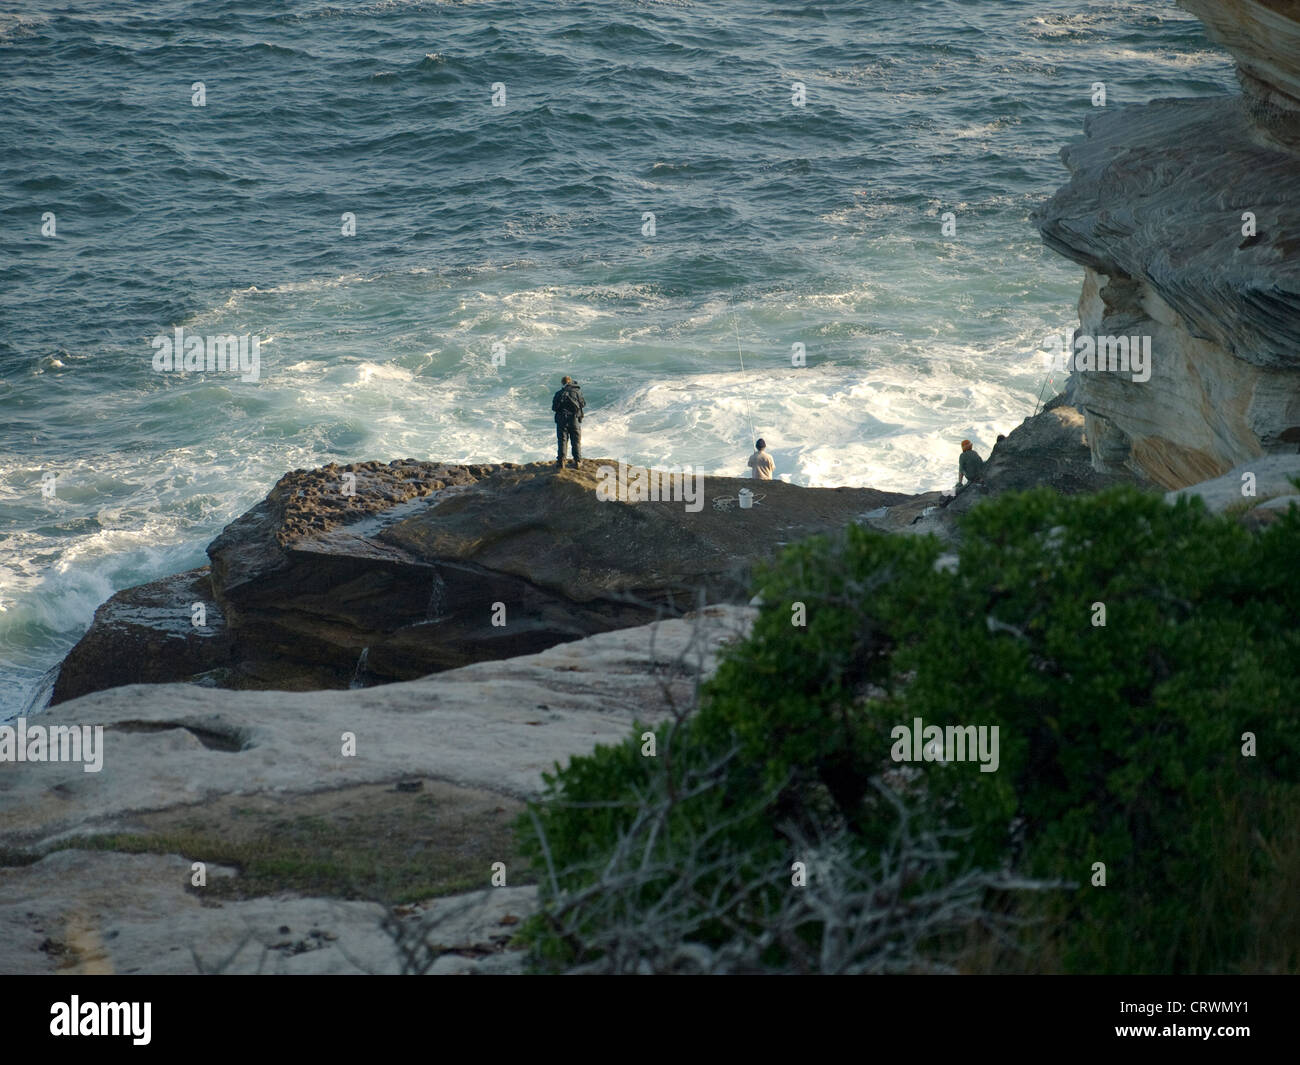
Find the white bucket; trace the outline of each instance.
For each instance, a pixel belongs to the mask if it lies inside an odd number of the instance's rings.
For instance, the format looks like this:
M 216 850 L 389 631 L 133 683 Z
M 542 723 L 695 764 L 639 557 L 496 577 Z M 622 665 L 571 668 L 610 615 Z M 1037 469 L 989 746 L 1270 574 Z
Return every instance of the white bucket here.
M 751 509 L 753 504 L 753 491 L 747 488 L 744 488 L 739 491 L 738 497 L 739 509 Z

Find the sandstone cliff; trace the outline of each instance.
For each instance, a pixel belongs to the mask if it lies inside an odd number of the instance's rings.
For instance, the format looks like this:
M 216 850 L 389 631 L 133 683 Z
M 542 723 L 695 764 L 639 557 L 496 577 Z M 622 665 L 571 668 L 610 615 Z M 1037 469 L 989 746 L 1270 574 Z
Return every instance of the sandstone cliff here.
M 1078 337 L 1151 337 L 1152 363 L 1149 381 L 1130 373 L 1075 370 L 1072 399 L 1082 409 L 1094 464 L 1100 470 L 1130 469 L 1172 490 L 1216 476 L 1253 457 L 1268 453 L 1295 453 L 1300 442 L 1300 221 L 1293 208 L 1300 199 L 1300 6 L 1289 0 L 1182 0 L 1237 57 L 1243 94 L 1219 98 L 1167 101 L 1097 113 L 1085 125 L 1086 138 L 1062 151 L 1072 179 L 1034 216 L 1048 246 L 1085 267 Z

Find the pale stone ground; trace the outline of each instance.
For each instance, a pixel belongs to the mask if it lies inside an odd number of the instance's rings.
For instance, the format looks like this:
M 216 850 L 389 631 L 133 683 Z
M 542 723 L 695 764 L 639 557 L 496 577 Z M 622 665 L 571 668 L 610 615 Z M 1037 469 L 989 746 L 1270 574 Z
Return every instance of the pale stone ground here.
M 455 784 L 469 796 L 535 797 L 542 772 L 598 744 L 622 741 L 635 720 L 657 723 L 691 699 L 697 674 L 711 670 L 718 646 L 747 632 L 755 611 L 746 607 L 715 607 L 693 616 L 595 636 L 525 657 L 479 664 L 415 681 L 361 690 L 302 693 L 238 692 L 183 685 L 136 685 L 93 694 L 55 707 L 30 724 L 104 725 L 104 768 L 96 774 L 69 763 L 0 763 L 0 847 L 31 850 L 86 834 L 138 830 L 141 822 L 162 812 L 212 808 L 231 796 L 271 796 L 291 806 L 326 792 L 418 778 Z M 378 928 L 383 909 L 372 903 L 283 896 L 211 902 L 189 886 L 190 864 L 179 856 L 64 850 L 26 866 L 0 867 L 0 973 L 93 971 L 187 973 L 217 968 L 245 972 L 396 972 L 392 941 Z M 485 891 L 409 908 L 410 922 L 455 911 L 436 937 L 446 948 L 432 972 L 517 971 L 520 956 L 502 950 L 518 918 L 530 913 L 534 891 L 526 887 L 490 888 L 484 868 Z M 340 754 L 345 731 L 356 734 L 356 757 Z M 210 879 L 235 872 L 209 868 Z
M 394 942 L 379 926 L 385 910 L 376 903 L 282 896 L 211 902 L 187 890 L 191 864 L 180 856 L 67 850 L 54 852 L 35 865 L 0 873 L 0 973 L 40 973 L 271 974 L 398 973 L 400 968 Z M 433 974 L 520 971 L 520 953 L 504 949 L 520 918 L 532 912 L 536 891 L 531 887 L 501 887 L 402 908 L 406 922 L 412 926 L 442 917 L 433 938 L 445 949 L 429 971 Z M 234 875 L 234 871 L 209 865 L 208 878 Z
M 1294 504 L 1300 505 L 1300 495 L 1290 479 L 1300 479 L 1300 455 L 1265 455 L 1246 461 L 1220 477 L 1183 489 L 1166 493 L 1166 500 L 1172 503 L 1180 497 L 1199 497 L 1211 512 L 1220 513 L 1235 507 L 1273 511 L 1284 511 Z M 1246 488 L 1252 488 L 1252 495 L 1243 494 Z M 1245 476 L 1253 473 L 1253 485 Z

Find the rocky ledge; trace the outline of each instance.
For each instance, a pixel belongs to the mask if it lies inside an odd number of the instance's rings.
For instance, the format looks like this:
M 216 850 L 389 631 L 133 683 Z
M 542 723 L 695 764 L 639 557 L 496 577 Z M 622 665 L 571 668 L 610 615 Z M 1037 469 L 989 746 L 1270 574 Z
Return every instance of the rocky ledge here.
M 1044 484 L 1064 493 L 1094 491 L 1125 476 L 1093 471 L 1081 414 L 1058 400 L 1014 430 L 990 455 L 985 484 L 949 503 L 939 491 L 910 496 L 864 488 L 819 488 L 705 475 L 688 485 L 659 471 L 622 467 L 628 490 L 615 484 L 616 460 L 598 460 L 558 472 L 549 464 L 453 465 L 406 460 L 295 471 L 280 479 L 265 500 L 227 526 L 208 548 L 211 565 L 121 591 L 100 607 L 90 628 L 62 665 L 50 705 L 125 684 L 188 681 L 211 687 L 297 691 L 370 686 L 539 651 L 564 642 L 679 615 L 704 603 L 744 603 L 750 596 L 750 572 L 786 543 L 862 522 L 887 532 L 933 532 L 949 540 L 958 535 L 955 519 L 982 498 Z M 634 487 L 653 475 L 658 499 L 642 499 Z M 754 493 L 752 507 L 737 505 L 746 488 Z
M 430 972 L 513 972 L 523 964 L 511 941 L 519 921 L 534 909 L 536 871 L 523 867 L 509 826 L 553 764 L 625 738 L 635 721 L 652 728 L 692 707 L 699 680 L 712 674 L 721 648 L 750 631 L 755 611 L 724 604 L 646 625 L 562 643 L 533 655 L 466 666 L 416 680 L 356 690 L 306 692 L 224 691 L 192 684 L 134 685 L 93 693 L 40 714 L 37 725 L 103 729 L 99 773 L 76 762 L 0 762 L 0 972 L 76 972 L 397 972 L 401 963 L 396 941 L 430 941 Z M 942 508 L 923 495 L 872 513 L 869 522 L 903 532 L 930 526 L 951 536 L 951 517 L 986 497 L 1038 484 L 1085 492 L 1108 480 L 1091 470 L 1079 412 L 1058 404 L 1014 431 L 988 461 L 988 483 Z M 1291 481 L 1300 477 L 1300 456 L 1274 456 L 1167 498 L 1198 494 L 1210 509 L 1267 522 L 1300 500 Z M 374 901 L 395 884 L 406 902 L 386 906 Z M 488 886 L 497 861 L 505 864 L 505 886 Z M 1257 495 L 1242 497 L 1243 473 L 1252 473 Z M 204 862 L 206 884 L 194 884 L 194 862 Z
M 406 680 L 480 661 L 506 659 L 603 632 L 679 615 L 701 604 L 746 601 L 751 570 L 781 545 L 907 504 L 913 497 L 863 488 L 813 488 L 712 476 L 690 477 L 622 467 L 614 460 L 587 461 L 582 468 L 557 471 L 549 464 L 454 465 L 405 460 L 294 471 L 281 479 L 264 501 L 231 523 L 207 549 L 212 565 L 118 593 L 100 608 L 88 633 L 68 655 L 54 689 L 52 705 L 94 691 L 137 682 L 194 681 L 216 687 L 293 690 L 340 688 Z M 750 508 L 737 505 L 741 490 L 755 492 Z M 654 474 L 654 499 L 642 495 Z

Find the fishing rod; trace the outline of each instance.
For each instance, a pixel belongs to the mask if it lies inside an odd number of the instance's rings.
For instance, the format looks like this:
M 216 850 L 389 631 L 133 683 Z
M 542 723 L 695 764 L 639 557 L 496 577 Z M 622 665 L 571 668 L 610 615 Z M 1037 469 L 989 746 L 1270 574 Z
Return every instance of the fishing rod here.
M 1043 393 L 1052 379 L 1052 375 L 1049 371 L 1049 374 L 1040 390 L 1034 411 L 1034 416 L 1036 416 L 1039 411 L 1039 405 L 1041 405 Z
M 735 312 L 735 293 L 733 288 L 730 310 L 737 346 L 738 355 L 742 377 L 742 382 L 747 385 L 745 370 L 738 328 L 738 321 Z M 755 428 L 752 410 L 752 402 L 749 392 L 746 386 L 745 396 L 749 421 L 751 428 L 751 440 L 758 439 Z

